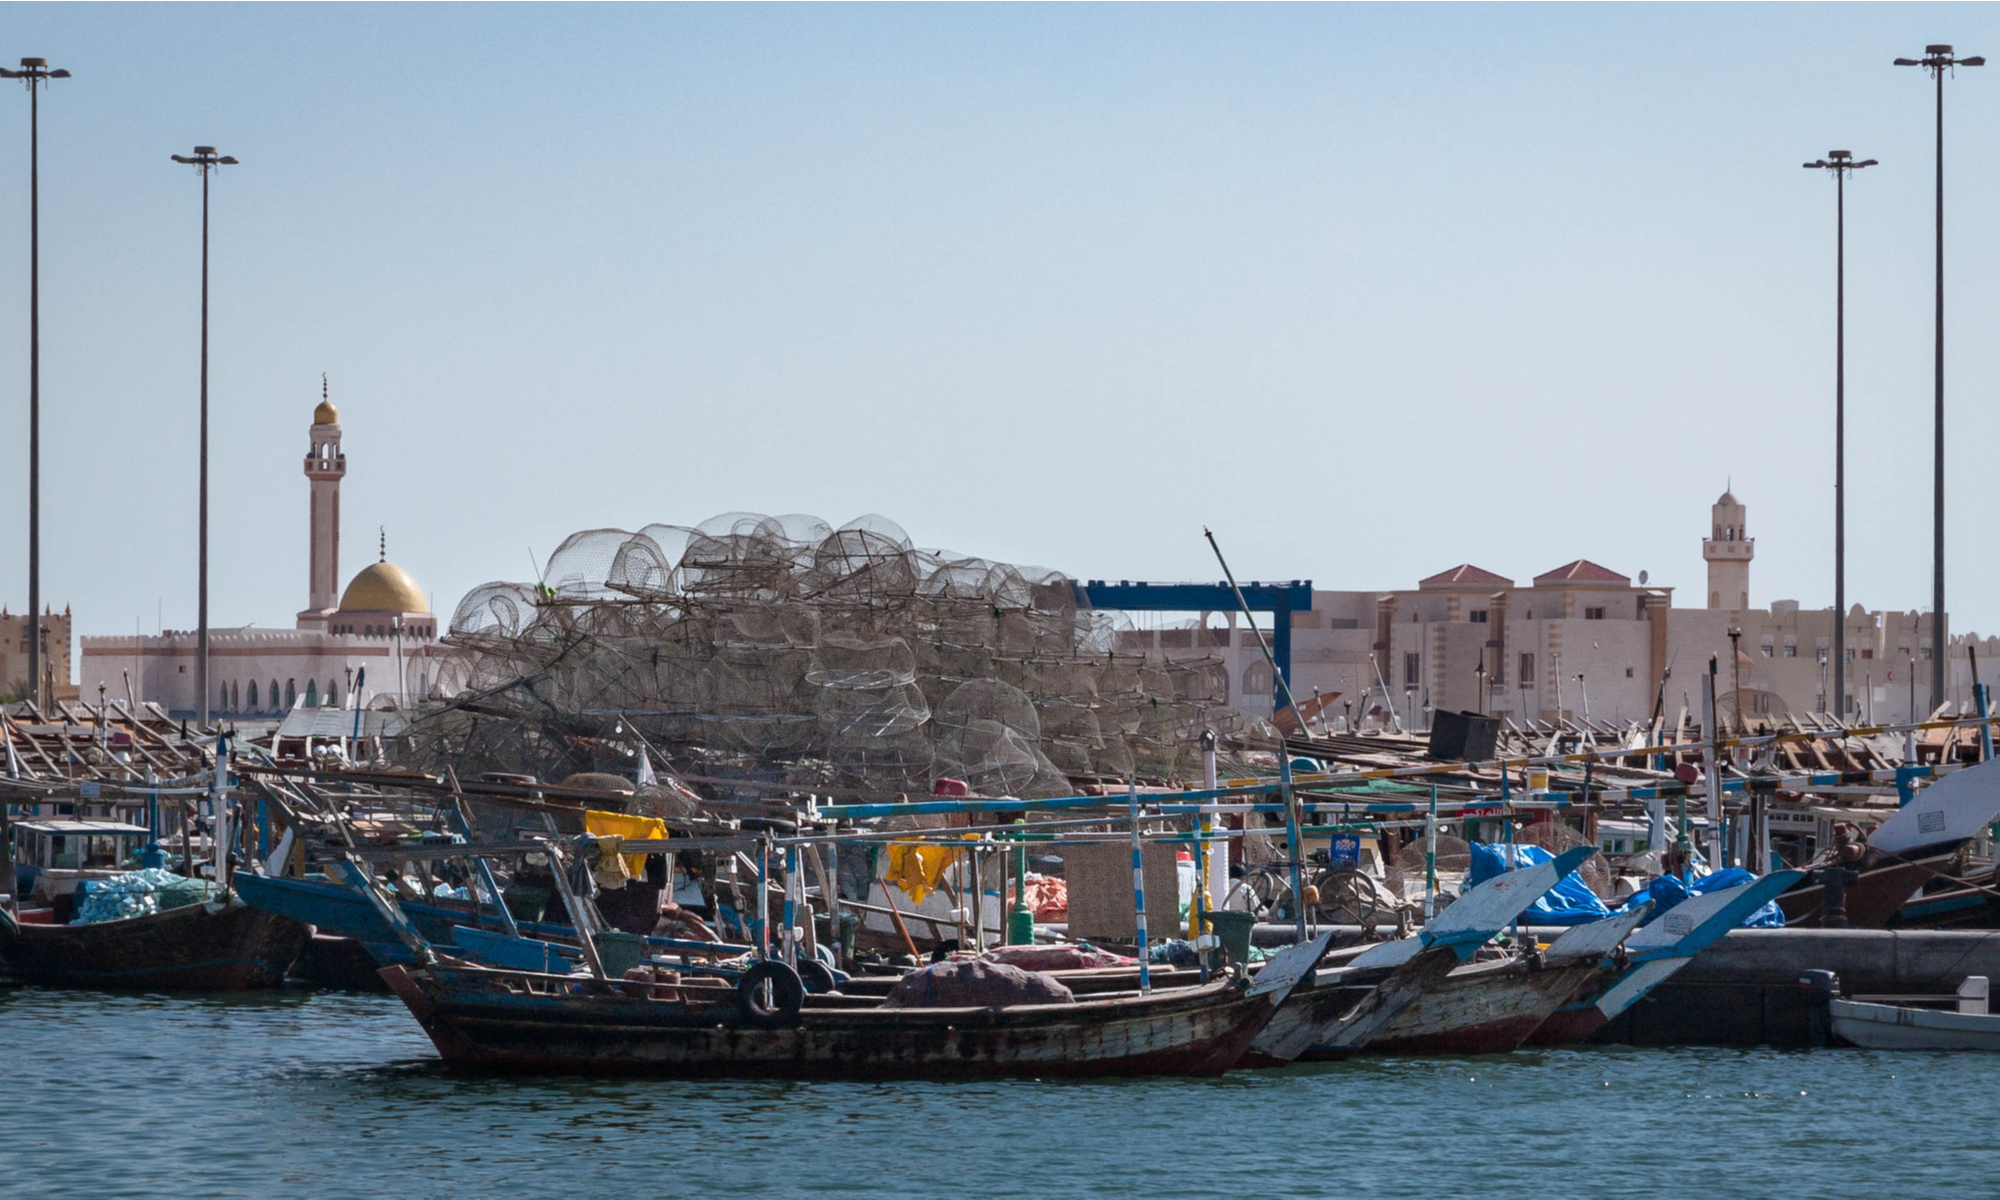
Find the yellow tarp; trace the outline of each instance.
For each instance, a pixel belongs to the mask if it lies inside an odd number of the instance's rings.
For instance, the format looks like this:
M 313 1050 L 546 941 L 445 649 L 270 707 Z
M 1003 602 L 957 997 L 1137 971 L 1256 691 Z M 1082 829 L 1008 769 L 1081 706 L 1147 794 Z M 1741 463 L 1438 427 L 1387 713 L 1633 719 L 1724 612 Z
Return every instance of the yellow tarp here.
M 890 843 L 888 865 L 884 873 L 885 881 L 897 884 L 909 897 L 913 904 L 920 904 L 930 893 L 938 888 L 955 852 L 952 848 L 930 845 Z
M 594 836 L 614 836 L 634 840 L 660 840 L 669 837 L 662 819 L 589 810 L 585 810 L 585 828 L 587 833 Z M 622 854 L 628 874 L 634 877 L 644 877 L 646 854 Z

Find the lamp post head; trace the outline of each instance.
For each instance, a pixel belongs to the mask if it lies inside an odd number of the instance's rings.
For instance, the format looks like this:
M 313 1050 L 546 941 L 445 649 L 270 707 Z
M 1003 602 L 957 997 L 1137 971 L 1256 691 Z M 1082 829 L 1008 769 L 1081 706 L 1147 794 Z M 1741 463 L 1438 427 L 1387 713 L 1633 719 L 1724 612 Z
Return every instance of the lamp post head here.
M 1833 150 L 1828 152 L 1827 158 L 1838 161 L 1851 159 L 1852 155 L 1851 151 L 1843 150 Z
M 1960 66 L 1984 66 L 1986 61 L 1983 56 L 1954 57 L 1954 47 L 1948 44 L 1932 44 L 1925 47 L 1925 57 L 1921 59 L 1899 58 L 1892 61 L 1899 66 L 1922 66 L 1941 75 L 1943 71 Z
M 216 148 L 212 146 L 204 146 L 198 145 L 194 147 L 194 154 L 204 156 L 212 156 L 216 154 Z

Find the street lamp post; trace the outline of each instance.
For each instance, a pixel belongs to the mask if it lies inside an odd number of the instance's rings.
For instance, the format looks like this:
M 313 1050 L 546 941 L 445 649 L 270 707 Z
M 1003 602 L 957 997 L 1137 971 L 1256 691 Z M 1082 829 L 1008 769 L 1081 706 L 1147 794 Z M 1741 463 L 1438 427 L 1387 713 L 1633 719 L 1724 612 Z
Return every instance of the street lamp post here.
M 1878 164 L 1877 160 L 1853 161 L 1851 151 L 1833 150 L 1823 159 L 1803 164 L 1804 168 L 1830 171 L 1836 181 L 1837 201 L 1836 274 L 1836 458 L 1835 499 L 1835 605 L 1833 689 L 1840 718 L 1845 719 L 1844 662 L 1844 631 L 1845 611 L 1844 588 L 1844 180 L 1853 171 Z
M 1935 295 L 1934 410 L 1934 558 L 1931 705 L 1934 710 L 1945 702 L 1946 690 L 1945 672 L 1949 669 L 1948 631 L 1945 604 L 1945 548 L 1944 501 L 1945 444 L 1944 440 L 1943 139 L 1943 81 L 1947 72 L 1958 66 L 1985 66 L 1984 56 L 1955 57 L 1951 44 L 1927 45 L 1923 59 L 1896 58 L 1894 66 L 1923 66 L 1936 80 Z
M 49 69 L 45 58 L 23 57 L 18 70 L 0 69 L 0 78 L 25 80 L 31 99 L 30 315 L 29 478 L 29 572 L 28 613 L 30 625 L 28 677 L 40 710 L 47 701 L 42 694 L 41 638 L 32 634 L 41 628 L 41 608 L 39 582 L 39 370 L 38 93 L 47 80 L 69 78 L 71 73 L 64 69 Z
M 208 601 L 208 466 L 209 462 L 208 405 L 209 189 L 209 176 L 222 165 L 235 165 L 239 161 L 230 156 L 219 156 L 213 146 L 196 146 L 192 156 L 172 155 L 173 162 L 197 166 L 202 178 L 202 248 L 200 390 L 198 624 L 197 643 L 197 687 L 200 697 L 198 708 L 200 723 L 205 727 L 210 721 Z

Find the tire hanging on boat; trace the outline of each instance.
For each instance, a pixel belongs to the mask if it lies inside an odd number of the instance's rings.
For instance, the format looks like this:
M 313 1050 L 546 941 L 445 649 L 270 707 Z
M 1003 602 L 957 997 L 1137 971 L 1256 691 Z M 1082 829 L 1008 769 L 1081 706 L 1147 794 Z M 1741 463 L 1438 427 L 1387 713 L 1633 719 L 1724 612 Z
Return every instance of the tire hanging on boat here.
M 772 1029 L 798 1025 L 805 992 L 803 983 L 798 973 L 784 962 L 767 960 L 753 965 L 740 979 L 736 990 L 744 1022 L 758 1027 Z M 771 997 L 766 1001 L 761 992 L 768 983 Z

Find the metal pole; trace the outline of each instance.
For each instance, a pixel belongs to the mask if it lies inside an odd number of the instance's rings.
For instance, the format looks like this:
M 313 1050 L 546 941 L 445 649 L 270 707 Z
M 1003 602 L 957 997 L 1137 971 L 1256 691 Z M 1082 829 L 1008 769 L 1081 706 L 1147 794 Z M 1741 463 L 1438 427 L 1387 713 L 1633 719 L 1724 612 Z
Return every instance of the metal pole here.
M 767 959 L 771 956 L 768 926 L 768 881 L 770 841 L 767 834 L 759 838 L 758 851 L 758 867 L 756 917 L 756 943 L 760 959 Z
M 1945 603 L 1945 528 L 1944 339 L 1943 238 L 1943 89 L 1944 67 L 1936 68 L 1935 302 L 1934 410 L 1934 551 L 1932 711 L 1944 704 L 1949 655 L 1948 631 Z
M 1431 784 L 1429 806 L 1426 822 L 1426 850 L 1425 855 L 1426 883 L 1424 912 L 1426 923 L 1435 915 L 1435 902 L 1437 890 L 1436 863 L 1437 829 L 1437 785 Z
M 1150 994 L 1151 989 L 1149 965 L 1147 920 L 1142 847 L 1139 825 L 1139 813 L 1135 776 L 1128 776 L 1128 797 L 1135 906 L 1135 929 L 1140 988 L 1141 994 Z
M 201 273 L 199 509 L 197 686 L 201 697 L 198 709 L 200 723 L 204 728 L 210 723 L 208 595 L 208 480 L 209 458 L 208 403 L 209 195 L 209 169 L 202 168 L 202 260 Z
M 228 888 L 229 818 L 227 806 L 228 734 L 218 734 L 214 749 L 214 766 L 210 786 L 215 880 L 220 888 Z
M 1835 170 L 1837 194 L 1836 374 L 1835 589 L 1834 661 L 1833 680 L 1839 719 L 1845 720 L 1844 661 L 1845 641 L 1844 556 L 1844 170 Z
M 29 497 L 29 678 L 39 709 L 43 708 L 40 632 L 42 617 L 39 581 L 39 259 L 38 216 L 39 203 L 38 164 L 38 84 L 32 73 L 27 80 L 31 101 L 31 252 L 30 289 L 31 295 Z
M 784 961 L 789 965 L 796 967 L 797 959 L 797 945 L 794 931 L 797 918 L 794 896 L 794 885 L 799 876 L 798 850 L 796 846 L 786 846 L 784 861 L 786 876 L 782 915 L 784 924 L 781 943 Z
M 1709 821 L 1708 860 L 1710 870 L 1719 869 L 1722 864 L 1721 851 L 1721 792 L 1719 771 L 1720 737 L 1717 721 L 1715 693 L 1718 675 L 1718 664 L 1715 656 L 1711 655 L 1704 696 L 1704 724 L 1709 742 L 1705 756 L 1706 815 Z

